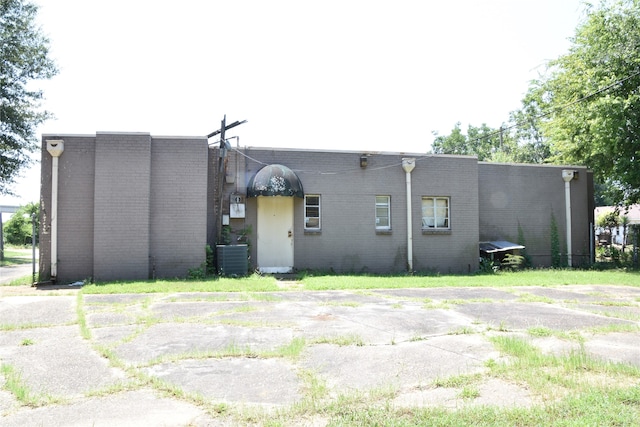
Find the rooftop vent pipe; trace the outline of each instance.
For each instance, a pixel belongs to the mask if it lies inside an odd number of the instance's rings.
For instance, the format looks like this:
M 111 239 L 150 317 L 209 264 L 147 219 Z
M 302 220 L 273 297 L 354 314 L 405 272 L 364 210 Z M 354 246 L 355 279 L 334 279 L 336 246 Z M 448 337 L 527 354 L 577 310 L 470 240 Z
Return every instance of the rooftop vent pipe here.
M 55 282 L 57 275 L 57 213 L 58 191 L 58 160 L 64 150 L 64 140 L 46 140 L 47 150 L 52 155 L 52 179 L 51 202 L 51 280 Z

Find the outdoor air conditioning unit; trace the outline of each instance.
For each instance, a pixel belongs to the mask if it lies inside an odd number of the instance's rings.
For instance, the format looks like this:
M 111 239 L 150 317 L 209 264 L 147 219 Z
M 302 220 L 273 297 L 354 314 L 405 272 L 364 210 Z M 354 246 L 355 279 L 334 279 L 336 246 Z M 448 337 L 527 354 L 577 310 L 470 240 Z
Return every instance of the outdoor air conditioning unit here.
M 245 244 L 240 244 L 238 245 L 217 245 L 216 250 L 217 270 L 220 275 L 227 276 L 243 276 L 247 275 L 248 269 L 248 246 Z

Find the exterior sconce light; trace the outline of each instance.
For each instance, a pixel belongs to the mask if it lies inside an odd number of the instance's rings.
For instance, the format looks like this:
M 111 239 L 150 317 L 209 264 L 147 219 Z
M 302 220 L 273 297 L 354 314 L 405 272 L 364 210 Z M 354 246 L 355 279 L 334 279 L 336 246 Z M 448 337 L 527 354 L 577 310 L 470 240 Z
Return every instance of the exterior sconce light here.
M 369 158 L 365 155 L 361 155 L 360 158 L 360 167 L 364 169 L 365 168 L 367 167 L 368 159 Z

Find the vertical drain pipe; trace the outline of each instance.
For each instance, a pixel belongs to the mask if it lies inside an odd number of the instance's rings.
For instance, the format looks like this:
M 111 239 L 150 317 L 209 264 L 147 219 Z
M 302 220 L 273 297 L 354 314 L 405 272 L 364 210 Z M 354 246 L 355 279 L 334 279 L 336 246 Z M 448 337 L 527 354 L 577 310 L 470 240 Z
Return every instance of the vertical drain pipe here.
M 52 177 L 51 200 L 51 212 L 50 216 L 51 224 L 51 280 L 55 283 L 57 275 L 57 215 L 58 193 L 58 161 L 60 156 L 64 150 L 64 140 L 46 140 L 47 150 L 52 155 Z
M 402 167 L 406 174 L 406 187 L 407 209 L 407 266 L 409 274 L 413 272 L 413 262 L 412 227 L 412 215 L 411 211 L 412 207 L 411 200 L 411 173 L 415 166 L 415 158 L 402 158 Z
M 575 177 L 575 170 L 562 170 L 562 177 L 565 183 L 565 211 L 566 229 L 567 251 L 567 263 L 568 267 L 572 267 L 572 233 L 571 226 L 572 228 L 571 213 L 571 196 L 570 183 Z

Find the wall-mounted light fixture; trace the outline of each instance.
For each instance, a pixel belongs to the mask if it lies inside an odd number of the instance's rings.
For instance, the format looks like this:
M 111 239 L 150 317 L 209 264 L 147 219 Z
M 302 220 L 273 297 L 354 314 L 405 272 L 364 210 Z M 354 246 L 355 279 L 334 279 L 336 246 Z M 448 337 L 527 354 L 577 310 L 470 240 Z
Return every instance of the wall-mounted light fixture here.
M 360 167 L 362 168 L 366 168 L 368 161 L 368 157 L 365 155 L 361 155 L 360 158 Z

